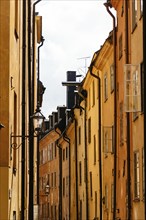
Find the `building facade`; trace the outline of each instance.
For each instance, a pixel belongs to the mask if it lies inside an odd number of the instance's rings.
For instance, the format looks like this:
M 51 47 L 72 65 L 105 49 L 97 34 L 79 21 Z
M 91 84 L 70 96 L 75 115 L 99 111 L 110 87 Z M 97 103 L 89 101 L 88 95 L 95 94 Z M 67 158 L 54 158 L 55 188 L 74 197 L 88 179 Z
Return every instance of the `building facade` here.
M 34 137 L 32 121 L 31 117 L 35 111 L 37 103 L 37 77 L 38 69 L 36 60 L 37 56 L 37 48 L 41 38 L 41 16 L 36 17 L 35 12 L 35 8 L 32 1 L 8 1 L 0 1 L 0 121 L 1 125 L 0 134 L 0 219 L 32 219 L 37 217 L 37 210 L 35 214 L 37 202 L 35 195 L 37 194 L 36 189 L 37 182 L 35 177 L 36 175 L 37 159 L 34 145 L 37 143 Z M 30 152 L 30 146 L 34 151 Z

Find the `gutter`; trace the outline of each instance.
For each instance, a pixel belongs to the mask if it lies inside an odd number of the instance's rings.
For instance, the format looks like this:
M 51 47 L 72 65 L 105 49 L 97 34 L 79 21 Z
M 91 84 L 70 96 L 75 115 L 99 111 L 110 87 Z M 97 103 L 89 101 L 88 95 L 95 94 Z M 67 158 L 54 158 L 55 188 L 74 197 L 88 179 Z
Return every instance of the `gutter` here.
M 116 59 L 117 54 L 116 53 L 116 21 L 115 17 L 109 9 L 109 7 L 111 8 L 112 6 L 109 0 L 107 3 L 104 3 L 105 6 L 108 13 L 109 13 L 113 20 L 113 37 L 114 53 L 114 114 L 114 140 L 115 138 L 114 143 L 114 201 L 113 216 L 113 220 L 115 220 L 116 216 L 116 198 L 117 182 L 117 151 L 117 76 Z
M 86 199 L 86 219 L 88 220 L 89 218 L 89 212 L 88 195 L 88 161 L 87 154 L 88 156 L 87 147 L 87 128 L 86 124 L 87 118 L 86 114 L 87 112 L 87 102 L 86 97 L 87 93 L 85 96 L 80 92 L 78 90 L 78 94 L 85 102 L 85 108 L 81 107 L 82 106 L 76 107 L 76 106 L 73 108 L 79 108 L 83 110 L 84 110 L 84 140 L 85 146 L 84 144 L 85 156 L 85 183 Z M 78 163 L 77 150 L 77 122 L 75 118 L 74 117 L 75 123 L 75 143 L 76 147 L 75 145 L 76 155 L 76 173 L 77 179 L 78 177 L 78 171 L 77 167 L 78 167 L 77 161 Z M 78 198 L 78 179 L 76 181 L 77 188 L 76 197 Z M 77 207 L 77 214 L 78 212 L 78 205 Z M 78 204 L 78 199 L 77 200 L 77 206 Z M 78 218 L 78 215 L 77 216 Z
M 25 185 L 26 181 L 25 176 L 26 178 L 25 169 L 25 162 L 26 156 L 25 151 L 25 128 L 26 130 L 25 123 L 25 96 L 26 92 L 25 88 L 26 76 L 26 0 L 24 0 L 23 3 L 23 28 L 22 45 L 22 143 L 21 160 L 21 164 L 22 162 L 21 169 L 21 219 L 24 220 L 25 218 Z
M 71 154 L 70 143 L 70 138 L 66 136 L 63 136 L 63 138 L 69 145 L 69 170 L 68 174 L 69 178 L 69 219 L 71 219 L 71 175 L 70 177 L 71 171 L 71 156 L 70 158 Z
M 145 30 L 146 24 L 146 3 L 144 0 L 143 2 L 143 60 L 145 68 L 146 66 L 146 41 L 145 43 L 146 35 L 146 28 Z M 144 97 L 144 161 L 146 161 L 146 100 Z M 144 77 L 144 96 L 145 98 L 146 90 L 146 77 Z M 144 216 L 146 216 L 146 202 L 143 204 L 145 204 L 144 206 L 145 210 L 144 212 Z M 143 173 L 145 173 L 144 175 L 145 181 L 146 179 L 146 172 Z M 146 201 L 146 199 L 144 196 L 144 201 Z M 146 220 L 146 217 L 145 218 Z
M 127 219 L 130 220 L 131 218 L 131 176 L 130 172 L 131 166 L 130 159 L 131 161 L 130 149 L 131 143 L 130 136 L 131 132 L 130 125 L 130 113 L 128 112 L 126 113 L 127 119 L 127 185 L 128 201 L 128 215 Z M 126 8 L 125 15 L 125 28 L 126 26 L 125 34 L 126 50 L 126 62 L 128 65 L 129 61 L 129 44 L 128 40 L 129 36 L 128 19 L 129 19 L 128 10 L 128 3 L 129 2 L 125 1 L 125 10 Z
M 102 155 L 101 144 L 101 93 L 100 89 L 101 85 L 101 81 L 100 77 L 92 73 L 92 67 L 94 66 L 92 63 L 90 68 L 89 66 L 89 72 L 93 77 L 97 79 L 99 84 L 98 87 L 99 100 L 98 109 L 99 115 L 98 113 L 99 129 L 99 139 L 98 137 L 99 143 L 98 141 L 99 149 L 99 178 L 100 194 L 100 220 L 102 220 L 102 157 L 101 153 Z
M 42 0 L 37 0 L 33 5 L 33 22 L 32 20 L 33 27 L 32 46 L 33 51 L 32 68 L 32 73 L 30 68 L 29 77 L 29 136 L 30 134 L 29 143 L 29 208 L 28 212 L 29 216 L 29 219 L 34 219 L 34 184 L 34 156 L 33 158 L 34 152 L 34 139 L 30 137 L 33 136 L 33 119 L 30 117 L 33 115 L 34 109 L 34 78 L 35 70 L 34 72 L 35 66 L 35 27 L 35 6 Z M 32 33 L 31 32 L 31 23 L 29 20 L 29 25 L 28 25 L 30 33 L 29 31 L 28 34 Z M 31 0 L 29 3 L 29 9 L 31 12 Z M 29 38 L 29 47 L 31 47 L 31 41 Z M 29 50 L 29 56 L 31 56 L 31 50 Z M 30 60 L 29 60 L 28 63 L 32 61 Z M 31 18 L 30 19 L 31 21 Z
M 40 71 L 40 47 L 42 47 L 44 42 L 44 38 L 42 36 L 41 41 L 41 43 L 38 47 L 38 71 L 37 86 L 37 107 L 41 106 L 40 105 L 39 100 L 39 93 L 40 95 L 39 87 Z M 39 153 L 39 145 L 40 135 L 38 135 L 37 138 L 37 203 L 39 208 L 39 166 L 40 162 Z

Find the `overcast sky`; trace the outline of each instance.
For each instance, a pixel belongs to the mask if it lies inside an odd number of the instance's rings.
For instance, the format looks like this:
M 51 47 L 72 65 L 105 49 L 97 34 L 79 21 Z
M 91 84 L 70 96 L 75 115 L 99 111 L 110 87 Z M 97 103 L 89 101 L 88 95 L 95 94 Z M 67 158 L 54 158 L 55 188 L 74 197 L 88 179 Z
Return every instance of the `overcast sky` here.
M 90 64 L 91 59 L 94 53 L 95 52 L 100 49 L 105 40 L 108 36 L 113 27 L 112 19 L 106 10 L 105 6 L 103 4 L 107 0 L 89 0 L 91 1 L 68 0 L 64 1 L 60 0 L 56 1 L 57 0 L 42 0 L 37 6 L 37 10 L 42 17 L 43 23 L 43 27 L 42 34 L 45 39 L 44 45 L 40 50 L 40 78 L 46 88 L 43 100 L 42 112 L 46 118 L 53 112 L 51 111 L 56 111 L 57 106 L 66 105 L 66 87 L 62 87 L 62 82 L 66 80 L 66 71 L 75 71 L 79 74 L 85 75 L 87 68 Z M 78 79 L 82 81 L 82 78 Z

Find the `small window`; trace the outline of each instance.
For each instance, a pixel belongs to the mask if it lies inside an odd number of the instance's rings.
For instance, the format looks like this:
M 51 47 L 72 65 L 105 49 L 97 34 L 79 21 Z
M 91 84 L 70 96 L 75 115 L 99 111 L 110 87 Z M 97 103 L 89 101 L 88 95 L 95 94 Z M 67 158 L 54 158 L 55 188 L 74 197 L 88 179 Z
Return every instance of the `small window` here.
M 70 195 L 69 194 L 69 176 L 66 176 L 66 196 Z
M 81 142 L 81 127 L 79 127 L 78 132 L 78 143 L 80 146 Z
M 123 54 L 123 44 L 122 33 L 119 38 L 119 58 L 120 60 Z
M 141 111 L 144 112 L 144 63 L 141 63 Z
M 15 0 L 15 33 L 14 31 L 16 39 L 17 40 L 18 39 L 19 29 L 19 0 Z
M 114 184 L 111 184 L 111 212 L 115 211 L 114 210 Z
M 108 185 L 105 185 L 105 209 L 108 209 Z
M 132 30 L 134 31 L 135 28 L 137 24 L 137 0 L 132 0 Z
M 92 182 L 92 172 L 90 172 L 90 196 L 92 199 L 93 195 Z
M 94 154 L 94 164 L 96 164 L 96 135 L 94 135 L 94 152 L 93 150 Z
M 65 149 L 63 149 L 63 162 L 65 159 Z
M 114 65 L 111 65 L 110 68 L 110 81 L 111 85 L 110 83 L 111 88 L 111 92 L 115 91 L 114 90 Z
M 140 166 L 139 161 L 139 151 L 135 151 L 137 152 L 134 152 L 134 199 L 139 199 L 140 197 L 140 169 L 139 164 Z
M 96 105 L 95 104 L 95 86 L 94 81 L 93 79 L 92 88 L 92 106 Z
M 140 13 L 142 17 L 143 14 L 143 0 L 140 0 Z
M 91 143 L 91 118 L 89 118 L 88 121 L 88 143 Z
M 104 100 L 105 102 L 108 98 L 108 85 L 107 74 L 105 74 L 104 77 Z
M 82 182 L 82 165 L 80 160 L 79 165 L 79 183 L 81 186 Z
M 79 217 L 80 215 L 79 219 L 82 220 L 82 201 L 81 199 L 79 204 L 80 206 L 79 212 L 80 210 Z
M 143 202 L 145 199 L 145 170 L 144 157 L 144 148 L 142 148 L 142 190 Z
M 65 196 L 65 178 L 63 178 L 63 196 Z
M 54 187 L 56 187 L 56 172 L 54 172 Z
M 120 105 L 120 145 L 121 147 L 124 143 L 124 137 L 123 124 L 124 123 L 123 120 L 123 102 L 121 102 Z

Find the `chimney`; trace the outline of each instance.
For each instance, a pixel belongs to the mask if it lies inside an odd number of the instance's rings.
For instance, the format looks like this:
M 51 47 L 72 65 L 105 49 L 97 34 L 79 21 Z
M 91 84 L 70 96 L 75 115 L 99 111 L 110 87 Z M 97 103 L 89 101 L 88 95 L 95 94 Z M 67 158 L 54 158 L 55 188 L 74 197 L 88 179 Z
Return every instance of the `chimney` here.
M 74 90 L 76 90 L 76 86 L 67 86 L 66 100 L 67 104 L 66 102 L 67 109 L 71 109 L 74 105 L 75 103 L 75 99 L 74 101 L 75 97 Z M 72 81 L 76 82 L 76 71 L 67 71 L 67 81 Z

